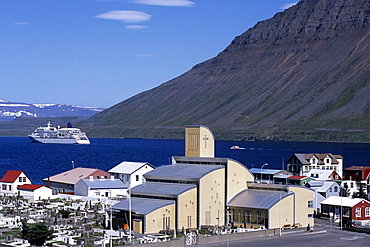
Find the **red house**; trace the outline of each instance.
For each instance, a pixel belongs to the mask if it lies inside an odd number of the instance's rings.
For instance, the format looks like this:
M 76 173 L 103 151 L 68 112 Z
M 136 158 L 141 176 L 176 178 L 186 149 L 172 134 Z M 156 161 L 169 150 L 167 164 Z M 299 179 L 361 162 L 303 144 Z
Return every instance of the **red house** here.
M 366 180 L 370 172 L 370 167 L 362 166 L 350 166 L 352 167 L 345 168 L 344 171 L 344 176 L 345 180 L 353 180 L 357 181 L 357 182 Z
M 370 202 L 364 199 L 360 198 L 352 198 L 346 197 L 332 196 L 321 202 L 321 207 L 322 217 L 332 219 L 338 221 L 342 218 L 343 220 L 360 221 L 370 221 Z

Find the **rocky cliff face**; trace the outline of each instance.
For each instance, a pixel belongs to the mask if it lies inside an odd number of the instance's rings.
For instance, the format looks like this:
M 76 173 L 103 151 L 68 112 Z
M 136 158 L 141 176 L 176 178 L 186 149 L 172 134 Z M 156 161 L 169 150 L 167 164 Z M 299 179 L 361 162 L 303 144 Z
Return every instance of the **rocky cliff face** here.
M 234 39 L 228 47 L 214 58 L 194 66 L 190 71 L 149 91 L 141 93 L 98 114 L 89 121 L 90 130 L 97 135 L 114 135 L 129 137 L 142 137 L 137 130 L 133 136 L 125 130 L 130 129 L 183 126 L 190 124 L 202 124 L 210 127 L 232 135 L 231 130 L 244 130 L 243 135 L 274 135 L 284 136 L 281 131 L 289 127 L 305 126 L 315 129 L 336 128 L 341 130 L 355 128 L 369 137 L 368 130 L 362 127 L 369 127 L 370 64 L 370 27 L 370 0 L 303 0 L 294 6 L 277 14 L 272 18 L 258 23 L 252 28 Z M 95 130 L 98 125 L 101 130 Z

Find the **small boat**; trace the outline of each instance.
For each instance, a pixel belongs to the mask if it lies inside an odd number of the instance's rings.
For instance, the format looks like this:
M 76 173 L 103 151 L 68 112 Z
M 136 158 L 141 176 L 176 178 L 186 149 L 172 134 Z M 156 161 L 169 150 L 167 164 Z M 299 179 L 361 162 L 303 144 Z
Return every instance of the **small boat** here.
M 246 149 L 238 146 L 233 146 L 229 148 L 232 149 Z
M 28 136 L 33 143 L 39 143 L 62 144 L 90 144 L 89 140 L 85 133 L 78 128 L 73 128 L 69 122 L 64 128 L 60 128 L 60 126 L 56 127 L 52 126 L 50 120 L 46 127 L 39 127 L 34 130 L 35 131 Z

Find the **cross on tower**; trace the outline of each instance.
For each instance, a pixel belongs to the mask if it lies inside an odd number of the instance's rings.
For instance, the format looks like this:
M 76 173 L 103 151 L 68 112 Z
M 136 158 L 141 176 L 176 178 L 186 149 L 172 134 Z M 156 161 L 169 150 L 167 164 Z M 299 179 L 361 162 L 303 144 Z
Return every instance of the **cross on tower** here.
M 208 139 L 206 134 L 205 137 L 203 139 L 205 142 L 205 148 L 207 148 L 206 145 Z

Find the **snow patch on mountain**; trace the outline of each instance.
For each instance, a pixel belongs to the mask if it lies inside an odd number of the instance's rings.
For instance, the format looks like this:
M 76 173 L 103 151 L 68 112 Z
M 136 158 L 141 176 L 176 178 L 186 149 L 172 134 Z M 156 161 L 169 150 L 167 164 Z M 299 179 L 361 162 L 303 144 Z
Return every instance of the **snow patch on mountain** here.
M 10 121 L 18 117 L 53 117 L 76 116 L 92 116 L 101 111 L 105 109 L 103 108 L 96 107 L 76 106 L 64 104 L 29 104 L 25 103 L 11 102 L 4 100 L 0 100 L 0 121 Z

